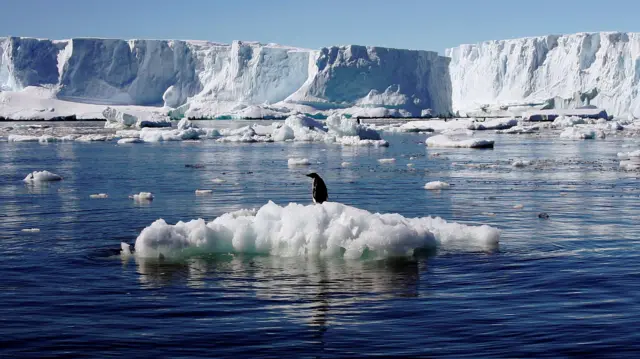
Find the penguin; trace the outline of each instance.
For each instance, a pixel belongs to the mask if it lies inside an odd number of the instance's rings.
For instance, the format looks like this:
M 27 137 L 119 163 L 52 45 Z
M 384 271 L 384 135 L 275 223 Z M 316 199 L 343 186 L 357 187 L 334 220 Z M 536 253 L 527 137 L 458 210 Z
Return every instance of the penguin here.
M 320 176 L 316 173 L 312 173 L 305 175 L 312 178 L 313 178 L 312 193 L 313 202 L 320 204 L 328 200 L 328 195 L 327 188 L 324 182 Z

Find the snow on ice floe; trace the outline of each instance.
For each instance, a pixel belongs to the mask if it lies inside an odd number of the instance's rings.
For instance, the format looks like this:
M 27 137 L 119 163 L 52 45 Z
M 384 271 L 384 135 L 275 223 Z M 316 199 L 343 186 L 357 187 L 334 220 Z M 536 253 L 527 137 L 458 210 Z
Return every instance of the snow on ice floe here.
M 310 162 L 308 158 L 289 158 L 288 161 L 288 165 L 291 166 L 306 166 L 310 165 Z
M 426 143 L 427 147 L 444 148 L 494 148 L 494 140 L 463 139 L 459 140 L 455 140 L 445 135 L 437 135 L 427 138 Z
M 154 195 L 152 193 L 148 192 L 140 192 L 140 193 L 129 196 L 129 198 L 134 200 L 135 201 L 150 201 L 154 199 Z
M 29 174 L 25 177 L 23 181 L 26 182 L 32 183 L 37 182 L 42 182 L 59 181 L 63 179 L 62 177 L 46 170 L 42 170 L 44 171 L 35 171 Z
M 620 159 L 619 168 L 623 170 L 634 171 L 640 169 L 640 150 L 629 152 L 621 152 L 617 154 L 618 158 Z
M 433 181 L 425 184 L 424 188 L 428 190 L 437 190 L 448 189 L 451 187 L 449 183 L 444 182 L 440 181 Z
M 135 255 L 140 257 L 173 259 L 208 253 L 260 253 L 286 257 L 339 256 L 356 259 L 371 255 L 377 257 L 410 256 L 418 249 L 432 249 L 442 245 L 464 250 L 495 249 L 499 244 L 500 230 L 486 225 L 471 226 L 447 222 L 440 218 L 425 217 L 419 218 L 406 218 L 398 214 L 379 214 L 334 202 L 312 205 L 304 205 L 293 203 L 283 207 L 270 201 L 258 210 L 241 210 L 224 214 L 208 223 L 201 219 L 169 225 L 161 218 L 144 229 L 135 241 Z

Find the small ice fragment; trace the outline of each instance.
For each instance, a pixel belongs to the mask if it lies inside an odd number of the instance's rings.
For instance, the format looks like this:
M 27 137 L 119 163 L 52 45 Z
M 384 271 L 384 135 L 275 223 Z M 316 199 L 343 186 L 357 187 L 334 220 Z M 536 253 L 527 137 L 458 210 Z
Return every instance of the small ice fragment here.
M 415 160 L 416 157 L 411 156 L 410 158 L 409 156 L 409 160 Z
M 450 188 L 450 184 L 440 181 L 433 181 L 426 184 L 425 184 L 424 188 L 428 190 L 437 190 L 448 189 Z
M 210 194 L 214 191 L 210 190 L 199 189 L 195 190 L 195 194 L 198 195 L 205 195 Z
M 517 204 L 513 206 L 513 209 L 523 209 L 524 207 L 524 205 L 522 204 Z
M 378 162 L 382 164 L 396 163 L 395 162 L 395 158 L 381 158 L 383 159 L 378 159 Z
M 222 183 L 226 182 L 226 180 L 219 178 L 215 178 L 211 180 L 212 182 L 217 183 Z
M 91 193 L 90 198 L 95 199 L 103 199 L 108 198 L 108 194 L 104 193 L 99 193 L 97 194 L 92 194 Z
M 409 167 L 413 167 L 415 165 L 413 163 L 409 163 L 405 166 Z
M 310 162 L 308 158 L 289 158 L 288 161 L 288 165 L 291 166 L 305 166 L 310 165 Z
M 124 256 L 131 256 L 132 254 L 131 250 L 130 245 L 124 242 L 121 242 L 121 255 Z
M 348 167 L 352 164 L 349 162 L 345 162 L 347 161 L 341 163 L 341 167 Z
M 43 171 L 34 171 L 26 176 L 23 181 L 26 182 L 41 182 L 54 181 L 58 181 L 62 180 L 62 177 L 58 175 L 45 170 Z
M 496 216 L 496 214 L 492 212 L 483 212 L 482 214 L 486 216 L 488 216 L 492 217 Z
M 22 232 L 26 232 L 33 233 L 40 232 L 40 229 L 38 228 L 25 228 L 27 229 L 22 229 Z
M 150 201 L 154 199 L 154 197 L 152 193 L 148 192 L 140 192 L 139 194 L 135 194 L 131 196 L 129 196 L 130 199 L 134 199 L 136 201 Z
M 512 162 L 512 166 L 516 168 L 522 168 L 527 166 L 530 165 L 530 161 L 522 160 L 516 160 Z

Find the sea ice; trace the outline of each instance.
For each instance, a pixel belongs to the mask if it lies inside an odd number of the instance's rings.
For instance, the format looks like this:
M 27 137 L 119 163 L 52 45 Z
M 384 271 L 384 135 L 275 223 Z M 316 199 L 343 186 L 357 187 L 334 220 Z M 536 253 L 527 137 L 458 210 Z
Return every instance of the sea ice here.
M 573 139 L 579 140 L 582 139 L 597 139 L 595 138 L 603 139 L 607 136 L 602 130 L 590 127 L 568 127 L 560 134 L 560 138 Z
M 437 190 L 448 189 L 450 188 L 450 184 L 440 181 L 431 181 L 433 182 L 426 183 L 424 187 L 425 189 L 430 190 Z
M 154 199 L 154 195 L 152 193 L 148 192 L 141 192 L 139 193 L 128 197 L 136 201 L 150 201 Z
M 492 249 L 498 246 L 501 231 L 487 225 L 471 226 L 447 222 L 440 218 L 425 217 L 421 218 L 406 218 L 398 214 L 379 214 L 334 202 L 326 202 L 322 204 L 304 205 L 293 203 L 283 207 L 271 201 L 257 210 L 241 210 L 225 214 L 208 223 L 201 219 L 169 225 L 161 218 L 144 229 L 137 238 L 135 244 L 135 255 L 141 257 L 174 259 L 207 253 L 261 253 L 287 257 L 338 256 L 354 259 L 372 256 L 379 258 L 397 256 L 410 256 L 418 249 L 432 249 L 438 246 L 450 246 L 464 250 Z
M 196 191 L 195 189 L 195 194 L 198 195 L 205 195 L 212 194 L 212 192 L 214 191 L 210 190 L 197 189 Z
M 92 194 L 91 193 L 90 198 L 95 199 L 104 199 L 108 198 L 108 194 L 104 193 L 100 193 L 98 194 Z
M 308 158 L 289 158 L 288 161 L 288 165 L 291 166 L 306 166 L 310 165 L 310 162 Z
M 45 171 L 35 171 L 26 176 L 23 181 L 26 182 L 39 182 L 58 181 L 62 180 L 62 177 L 58 175 L 48 171 L 44 170 Z
M 396 159 L 394 158 L 382 158 L 377 161 L 381 164 L 388 164 L 395 163 Z
M 494 140 L 481 140 L 473 139 L 455 140 L 448 137 L 444 135 L 437 135 L 427 138 L 426 143 L 427 147 L 446 148 L 494 148 Z

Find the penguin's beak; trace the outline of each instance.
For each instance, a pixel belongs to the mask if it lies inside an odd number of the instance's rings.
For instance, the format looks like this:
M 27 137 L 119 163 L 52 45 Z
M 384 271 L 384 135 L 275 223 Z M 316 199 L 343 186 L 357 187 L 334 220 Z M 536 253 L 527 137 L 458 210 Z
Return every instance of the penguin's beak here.
M 311 177 L 313 176 L 311 174 L 307 174 L 304 176 Z

